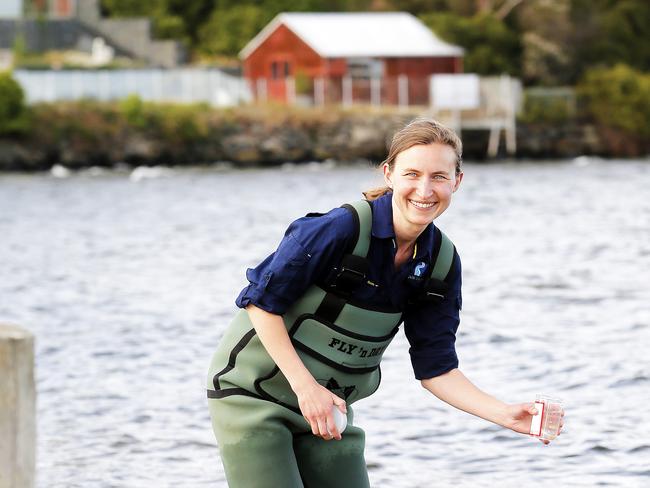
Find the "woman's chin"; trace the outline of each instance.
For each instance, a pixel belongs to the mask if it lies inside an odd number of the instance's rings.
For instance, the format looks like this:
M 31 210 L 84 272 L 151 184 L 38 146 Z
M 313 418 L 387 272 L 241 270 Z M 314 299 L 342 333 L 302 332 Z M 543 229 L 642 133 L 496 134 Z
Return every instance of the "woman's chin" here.
M 438 216 L 437 207 L 426 209 L 415 208 L 411 207 L 409 216 L 412 223 L 416 223 L 421 225 L 425 225 L 431 222 Z

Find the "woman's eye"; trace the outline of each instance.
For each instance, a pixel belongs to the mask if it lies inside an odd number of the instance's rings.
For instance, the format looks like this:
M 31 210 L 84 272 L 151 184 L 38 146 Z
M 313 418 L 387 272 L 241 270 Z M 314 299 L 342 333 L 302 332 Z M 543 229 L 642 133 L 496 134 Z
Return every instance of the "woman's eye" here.
M 434 175 L 433 178 L 435 180 L 447 180 L 447 177 L 443 175 Z

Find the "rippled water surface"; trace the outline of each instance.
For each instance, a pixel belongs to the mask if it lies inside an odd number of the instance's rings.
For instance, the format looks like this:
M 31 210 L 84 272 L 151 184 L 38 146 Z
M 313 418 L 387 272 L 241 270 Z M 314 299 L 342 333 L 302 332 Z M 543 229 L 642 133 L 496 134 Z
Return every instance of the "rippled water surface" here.
M 24 325 L 36 335 L 38 406 L 38 487 L 226 487 L 208 417 L 204 385 L 208 361 L 235 308 L 233 301 L 244 282 L 244 269 L 258 262 L 275 247 L 289 222 L 309 211 L 325 210 L 358 197 L 360 190 L 378 181 L 368 167 L 307 166 L 245 171 L 191 169 L 104 173 L 93 171 L 57 178 L 50 175 L 0 175 L 0 321 Z M 462 369 L 479 387 L 508 402 L 528 401 L 541 392 L 563 397 L 566 407 L 566 431 L 550 447 L 450 408 L 426 392 L 412 377 L 405 338 L 400 333 L 385 355 L 383 385 L 375 395 L 357 404 L 356 420 L 367 432 L 367 459 L 374 488 L 518 486 L 529 482 L 543 487 L 650 486 L 650 359 L 650 164 L 646 161 L 600 161 L 583 159 L 565 163 L 467 165 L 465 179 L 450 209 L 437 221 L 460 249 L 464 268 L 464 307 L 457 345 Z

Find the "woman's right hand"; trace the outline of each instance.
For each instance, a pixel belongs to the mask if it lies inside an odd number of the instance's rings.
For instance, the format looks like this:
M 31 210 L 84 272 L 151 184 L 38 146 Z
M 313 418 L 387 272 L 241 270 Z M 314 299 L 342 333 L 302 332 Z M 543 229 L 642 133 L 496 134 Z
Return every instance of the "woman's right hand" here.
M 307 369 L 298 355 L 290 339 L 282 317 L 268 312 L 249 303 L 246 309 L 262 344 L 273 360 L 288 380 L 290 386 L 297 396 L 301 412 L 311 427 L 313 434 L 329 441 L 333 438 L 340 440 L 341 436 L 336 427 L 332 413 L 332 405 L 336 405 L 343 414 L 347 412 L 345 401 L 332 393 L 318 383 Z
M 300 409 L 304 417 L 310 425 L 314 435 L 319 436 L 326 440 L 334 439 L 341 440 L 341 435 L 336 427 L 332 412 L 332 405 L 336 405 L 342 413 L 346 414 L 347 410 L 345 401 L 315 381 L 314 381 L 303 387 L 297 388 L 295 392 L 297 396 Z

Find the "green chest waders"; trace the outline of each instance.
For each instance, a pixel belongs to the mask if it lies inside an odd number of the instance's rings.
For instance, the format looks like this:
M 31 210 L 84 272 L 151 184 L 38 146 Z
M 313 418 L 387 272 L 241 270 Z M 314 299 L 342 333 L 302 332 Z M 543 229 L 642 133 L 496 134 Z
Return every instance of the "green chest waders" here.
M 350 481 L 347 485 L 337 476 L 335 486 L 367 487 L 367 476 L 363 459 L 363 431 L 353 425 L 351 404 L 374 393 L 379 386 L 381 375 L 379 365 L 384 352 L 398 330 L 402 314 L 399 310 L 377 310 L 349 299 L 350 293 L 366 280 L 367 264 L 366 258 L 370 242 L 372 218 L 369 202 L 360 201 L 346 206 L 357 222 L 358 234 L 353 251 L 344 257 L 335 280 L 328 288 L 312 285 L 283 316 L 289 336 L 300 358 L 317 381 L 338 396 L 347 400 L 349 423 L 341 441 L 324 441 L 312 435 L 309 425 L 301 415 L 296 397 L 285 377 L 265 350 L 245 310 L 240 310 L 225 333 L 211 363 L 208 378 L 208 394 L 213 425 L 231 488 L 272 487 L 325 487 L 334 482 L 330 477 L 344 469 Z M 447 237 L 440 233 L 431 275 L 419 299 L 434 300 L 443 297 L 452 267 L 454 247 Z M 253 468 L 261 463 L 265 466 L 259 472 Z M 325 468 L 335 462 L 334 472 Z M 241 456 L 252 457 L 244 463 Z

